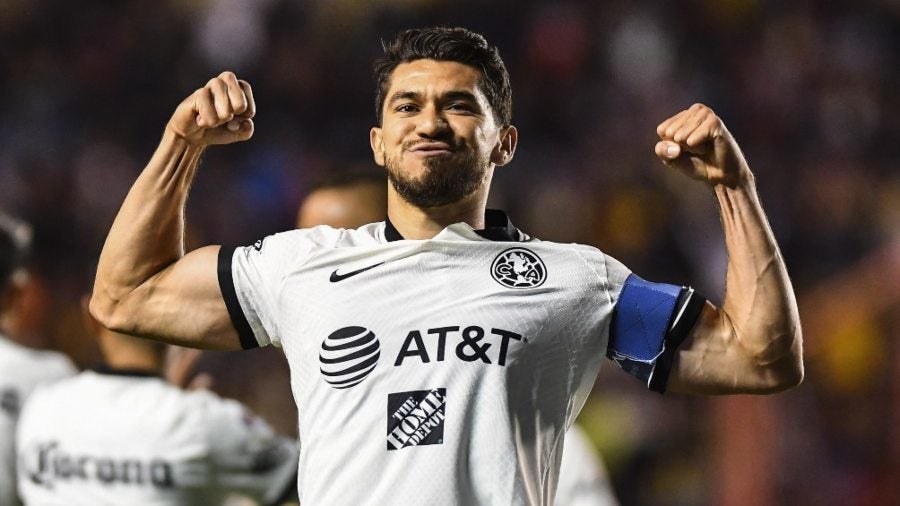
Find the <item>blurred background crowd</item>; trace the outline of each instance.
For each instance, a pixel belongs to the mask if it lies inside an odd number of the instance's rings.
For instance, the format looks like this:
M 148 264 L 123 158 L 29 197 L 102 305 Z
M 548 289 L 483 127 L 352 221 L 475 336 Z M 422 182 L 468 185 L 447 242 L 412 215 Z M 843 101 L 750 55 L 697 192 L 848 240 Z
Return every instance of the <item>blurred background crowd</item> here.
M 507 209 L 515 224 L 541 239 L 592 244 L 619 259 L 644 278 L 692 286 L 721 303 L 726 260 L 714 198 L 706 187 L 666 171 L 653 154 L 656 124 L 695 102 L 707 103 L 724 119 L 748 158 L 799 296 L 806 348 L 806 380 L 798 389 L 773 397 L 704 398 L 655 395 L 611 365 L 604 370 L 580 420 L 603 455 L 621 502 L 627 505 L 765 504 L 866 505 L 900 504 L 900 171 L 900 3 L 896 1 L 656 0 L 569 1 L 533 0 L 130 0 L 126 1 L 2 0 L 0 8 L 0 209 L 29 220 L 35 229 L 29 314 L 15 334 L 30 345 L 63 350 L 84 368 L 99 362 L 97 347 L 79 323 L 79 296 L 88 288 L 97 255 L 120 202 L 156 144 L 177 102 L 224 69 L 252 83 L 259 109 L 252 142 L 208 151 L 188 205 L 189 245 L 246 243 L 293 226 L 297 204 L 313 181 L 330 171 L 373 166 L 367 140 L 374 114 L 371 62 L 380 52 L 380 41 L 409 26 L 461 25 L 480 32 L 500 48 L 513 80 L 513 121 L 521 133 L 516 159 L 496 174 L 491 206 Z M 209 354 L 202 365 L 214 375 L 214 389 L 247 402 L 285 432 L 296 432 L 287 383 L 270 381 L 280 365 L 272 351 Z

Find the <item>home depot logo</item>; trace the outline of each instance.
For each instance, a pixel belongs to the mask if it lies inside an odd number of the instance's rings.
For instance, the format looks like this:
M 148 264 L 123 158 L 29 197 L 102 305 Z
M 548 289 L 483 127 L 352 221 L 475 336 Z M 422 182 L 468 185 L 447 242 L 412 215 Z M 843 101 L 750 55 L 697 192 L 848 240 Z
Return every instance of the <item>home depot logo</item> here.
M 445 387 L 427 390 L 413 391 L 389 394 L 387 402 L 387 450 L 396 450 L 408 447 L 443 443 L 446 395 Z

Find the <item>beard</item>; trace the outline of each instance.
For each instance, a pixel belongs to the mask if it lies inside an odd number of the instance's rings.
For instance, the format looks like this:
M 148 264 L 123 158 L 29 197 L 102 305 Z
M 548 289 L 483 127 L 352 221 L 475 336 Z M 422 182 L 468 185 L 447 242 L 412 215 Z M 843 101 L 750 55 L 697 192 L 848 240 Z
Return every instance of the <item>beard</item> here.
M 388 178 L 396 191 L 404 200 L 420 208 L 429 208 L 438 207 L 457 202 L 471 195 L 483 185 L 488 172 L 489 162 L 478 158 L 476 154 L 470 151 L 457 151 L 447 156 L 435 156 L 424 158 L 424 173 L 416 179 L 402 169 L 400 159 L 387 156 L 385 162 Z

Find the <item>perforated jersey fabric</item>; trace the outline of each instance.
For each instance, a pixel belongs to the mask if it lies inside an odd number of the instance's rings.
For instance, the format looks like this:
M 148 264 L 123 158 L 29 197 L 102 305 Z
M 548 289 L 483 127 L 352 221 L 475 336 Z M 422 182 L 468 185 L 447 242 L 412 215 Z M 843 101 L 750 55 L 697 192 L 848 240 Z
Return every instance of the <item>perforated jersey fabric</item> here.
M 610 318 L 629 269 L 593 247 L 533 240 L 510 225 L 496 224 L 492 235 L 458 222 L 428 240 L 389 240 L 396 232 L 388 221 L 349 230 L 321 227 L 278 234 L 237 250 L 223 249 L 220 255 L 220 281 L 225 299 L 245 347 L 275 345 L 282 348 L 290 364 L 292 390 L 299 409 L 301 448 L 298 485 L 302 504 L 553 504 L 564 434 L 580 410 L 594 382 L 606 352 Z

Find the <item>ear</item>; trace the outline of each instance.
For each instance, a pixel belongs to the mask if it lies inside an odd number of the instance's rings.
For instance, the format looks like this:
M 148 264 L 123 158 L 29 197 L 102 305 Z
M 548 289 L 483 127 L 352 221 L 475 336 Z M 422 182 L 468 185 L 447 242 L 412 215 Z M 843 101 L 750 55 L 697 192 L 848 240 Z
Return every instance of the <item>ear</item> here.
M 7 312 L 15 312 L 22 301 L 29 281 L 29 273 L 23 269 L 17 269 L 10 277 L 4 289 L 0 283 L 0 314 Z
M 499 140 L 491 154 L 490 161 L 497 166 L 504 166 L 512 160 L 517 144 L 517 129 L 512 125 L 500 130 Z
M 370 144 L 376 164 L 380 166 L 385 166 L 385 162 L 384 147 L 382 133 L 382 129 L 379 127 L 373 127 L 370 131 Z

